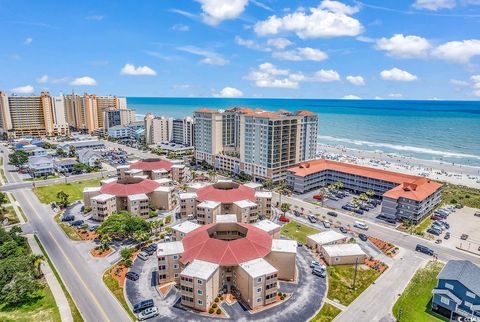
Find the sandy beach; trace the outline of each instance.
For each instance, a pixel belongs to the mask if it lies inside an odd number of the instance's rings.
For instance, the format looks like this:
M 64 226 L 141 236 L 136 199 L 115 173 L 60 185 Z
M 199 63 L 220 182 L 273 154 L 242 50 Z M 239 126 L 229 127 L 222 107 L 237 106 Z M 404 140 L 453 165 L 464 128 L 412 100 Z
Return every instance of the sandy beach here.
M 378 151 L 368 151 L 351 149 L 340 146 L 335 146 L 318 144 L 317 155 L 320 157 L 358 165 L 373 167 L 391 171 L 400 172 L 408 174 L 424 176 L 432 179 L 480 189 L 480 167 L 474 167 L 458 164 L 417 159 L 409 157 L 405 157 L 393 154 L 389 154 Z

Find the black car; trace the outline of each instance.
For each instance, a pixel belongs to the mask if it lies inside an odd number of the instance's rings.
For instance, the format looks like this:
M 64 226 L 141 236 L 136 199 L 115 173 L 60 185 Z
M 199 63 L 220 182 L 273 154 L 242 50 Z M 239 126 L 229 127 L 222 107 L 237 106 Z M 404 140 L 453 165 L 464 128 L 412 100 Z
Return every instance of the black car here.
M 360 233 L 359 236 L 360 240 L 365 241 L 369 240 L 368 239 L 368 236 L 362 233 Z
M 330 211 L 326 213 L 328 214 L 327 215 L 334 217 L 337 217 L 338 215 L 336 212 Z
M 72 222 L 69 224 L 72 226 L 80 226 L 84 224 L 84 220 L 77 220 Z
M 417 244 L 415 250 L 419 252 L 421 252 L 425 254 L 433 256 L 434 255 L 434 251 L 428 247 L 423 245 Z
M 343 233 L 346 234 L 348 232 L 346 228 L 342 226 L 340 228 L 339 226 L 339 230 Z
M 130 280 L 135 281 L 137 281 L 139 278 L 139 274 L 135 272 L 131 271 L 130 271 L 126 273 L 125 277 Z
M 396 224 L 396 220 L 391 218 L 388 218 L 384 220 L 387 221 L 385 222 L 392 224 Z
M 73 215 L 64 215 L 61 217 L 61 221 L 64 222 L 73 221 L 75 220 L 75 216 Z
M 360 209 L 354 209 L 353 211 L 358 214 L 363 215 L 364 213 L 364 211 Z
M 368 207 L 364 205 L 360 205 L 359 207 L 361 210 L 368 211 L 371 209 L 369 208 Z
M 134 313 L 138 313 L 144 310 L 145 309 L 155 306 L 154 305 L 153 299 L 149 299 L 138 303 L 133 306 L 133 311 Z
M 451 233 L 447 232 L 444 237 L 444 239 L 448 240 L 450 238 L 450 234 Z
M 439 236 L 441 233 L 441 231 L 431 227 L 427 230 L 427 233 L 434 234 L 432 235 Z

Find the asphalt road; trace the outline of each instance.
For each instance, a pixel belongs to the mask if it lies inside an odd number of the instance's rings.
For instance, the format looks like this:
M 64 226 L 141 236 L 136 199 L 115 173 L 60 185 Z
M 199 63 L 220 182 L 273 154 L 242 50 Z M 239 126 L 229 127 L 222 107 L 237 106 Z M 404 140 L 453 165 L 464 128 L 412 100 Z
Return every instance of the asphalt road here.
M 28 225 L 37 235 L 58 272 L 82 315 L 85 321 L 113 321 L 132 321 L 125 310 L 104 284 L 101 276 L 93 270 L 54 220 L 52 210 L 41 203 L 29 187 L 17 187 L 12 193 L 28 219 Z M 5 176 L 10 183 L 20 183 L 21 179 L 16 172 L 11 172 L 11 166 L 4 162 Z M 0 150 L 4 150 L 3 145 Z
M 364 233 L 389 242 L 401 247 L 414 251 L 417 244 L 425 245 L 431 248 L 438 255 L 438 259 L 443 261 L 454 260 L 469 260 L 480 266 L 480 257 L 464 251 L 448 248 L 417 236 L 399 231 L 385 225 L 376 223 L 362 218 L 349 215 L 337 210 L 334 212 L 338 213 L 338 217 L 332 217 L 327 215 L 327 212 L 331 210 L 294 198 L 282 196 L 282 203 L 285 202 L 289 203 L 293 206 L 303 207 L 306 214 L 309 210 L 313 213 L 327 216 L 330 221 L 336 222 L 339 221 L 345 226 L 349 223 L 353 230 L 359 233 Z M 368 231 L 364 231 L 353 227 L 355 221 L 366 221 L 369 227 Z M 307 219 L 301 221 L 313 227 L 322 227 L 321 223 L 311 224 Z M 278 199 L 278 194 L 274 193 L 272 201 L 275 203 Z M 293 219 L 298 220 L 298 217 L 291 216 Z

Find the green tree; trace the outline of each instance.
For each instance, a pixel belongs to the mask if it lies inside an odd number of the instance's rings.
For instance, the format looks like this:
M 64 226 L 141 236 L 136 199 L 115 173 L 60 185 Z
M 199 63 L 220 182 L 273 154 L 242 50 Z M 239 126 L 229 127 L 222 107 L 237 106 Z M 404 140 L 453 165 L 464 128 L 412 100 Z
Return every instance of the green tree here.
M 61 157 L 65 157 L 66 155 L 66 154 L 62 148 L 57 148 L 56 151 L 57 155 Z
M 120 255 L 123 260 L 127 260 L 128 259 L 133 255 L 134 251 L 134 249 L 132 248 L 124 248 L 120 251 Z
M 216 176 L 217 174 L 215 170 L 215 169 L 212 168 L 207 171 L 209 178 L 210 176 L 211 181 L 215 181 Z
M 67 207 L 69 204 L 69 200 L 68 202 L 69 195 L 62 190 L 58 192 L 56 196 L 58 201 L 59 201 L 60 206 L 63 208 Z
M 109 249 L 109 244 L 112 240 L 112 237 L 110 235 L 106 234 L 103 234 L 100 239 L 101 247 L 104 251 L 105 250 Z
M 16 306 L 26 302 L 33 298 L 37 297 L 37 292 L 42 286 L 40 282 L 35 279 L 32 275 L 27 272 L 18 272 L 2 289 L 0 293 L 0 302 L 8 306 Z
M 18 150 L 13 153 L 9 155 L 9 163 L 17 167 L 21 167 L 27 163 L 28 159 L 28 154 L 24 151 Z
M 2 204 L 7 203 L 8 199 L 6 193 L 2 192 L 0 192 L 0 204 Z
M 41 265 L 44 259 L 44 256 L 39 254 L 30 254 L 29 259 L 33 272 L 35 278 L 41 278 L 43 275 L 43 273 L 41 269 Z
M 101 236 L 107 235 L 111 237 L 115 237 L 125 239 L 129 239 L 133 238 L 135 234 L 139 232 L 150 233 L 150 227 L 148 223 L 142 218 L 134 215 L 128 212 L 120 212 L 122 213 L 113 214 L 107 217 L 107 218 L 99 227 L 97 231 Z
M 263 187 L 266 189 L 271 190 L 273 187 L 273 181 L 270 179 L 265 179 L 263 182 Z
M 98 169 L 101 169 L 102 167 L 102 163 L 100 159 L 98 159 L 94 161 L 94 167 Z
M 280 209 L 284 214 L 285 216 L 285 213 L 289 210 L 290 210 L 291 205 L 288 203 L 283 203 L 280 205 Z
M 70 144 L 69 149 L 68 156 L 71 157 L 75 157 L 76 153 L 76 149 L 75 146 L 71 145 Z

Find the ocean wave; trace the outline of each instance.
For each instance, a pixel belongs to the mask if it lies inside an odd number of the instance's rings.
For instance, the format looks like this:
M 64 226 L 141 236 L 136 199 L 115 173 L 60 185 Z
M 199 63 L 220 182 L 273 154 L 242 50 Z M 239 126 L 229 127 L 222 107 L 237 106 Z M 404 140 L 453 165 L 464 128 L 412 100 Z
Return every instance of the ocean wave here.
M 387 148 L 400 151 L 419 153 L 427 154 L 445 157 L 458 158 L 467 158 L 480 160 L 480 156 L 453 152 L 434 150 L 433 149 L 417 147 L 405 145 L 397 145 L 386 143 L 379 143 L 367 141 L 357 140 L 327 136 L 318 136 L 319 141 L 321 139 L 351 144 L 359 146 L 366 146 L 378 148 Z

